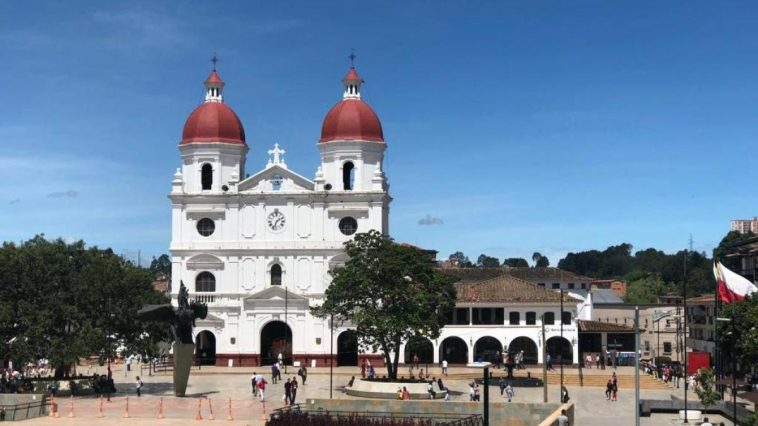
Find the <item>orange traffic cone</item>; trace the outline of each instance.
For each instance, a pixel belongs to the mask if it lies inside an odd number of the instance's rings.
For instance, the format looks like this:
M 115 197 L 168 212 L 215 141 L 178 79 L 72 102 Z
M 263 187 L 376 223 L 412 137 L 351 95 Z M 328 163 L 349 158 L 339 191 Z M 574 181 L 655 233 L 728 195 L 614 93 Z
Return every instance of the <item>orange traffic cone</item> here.
M 232 404 L 231 398 L 229 398 L 228 407 L 228 414 L 226 420 L 231 421 L 233 421 L 234 420 L 232 414 L 232 409 L 231 402 Z
M 211 399 L 207 399 L 209 407 L 209 413 L 208 420 L 215 420 L 215 415 L 214 417 L 212 406 Z
M 163 398 L 161 397 L 159 401 L 159 410 L 157 418 L 159 419 L 163 419 L 164 418 L 163 409 Z
M 198 411 L 195 419 L 198 420 L 203 420 L 203 418 L 201 412 L 201 405 L 202 399 L 200 398 L 198 398 Z
M 103 398 L 101 395 L 99 402 L 99 404 L 97 418 L 102 418 L 104 417 L 103 408 Z
M 124 418 L 129 418 L 129 398 L 127 395 L 126 399 L 126 403 L 125 410 L 123 417 Z

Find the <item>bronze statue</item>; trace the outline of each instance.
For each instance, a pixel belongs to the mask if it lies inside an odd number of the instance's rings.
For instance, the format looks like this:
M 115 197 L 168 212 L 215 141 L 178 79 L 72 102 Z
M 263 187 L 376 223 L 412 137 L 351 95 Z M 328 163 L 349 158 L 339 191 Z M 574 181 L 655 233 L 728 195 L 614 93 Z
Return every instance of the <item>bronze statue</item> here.
M 178 295 L 178 305 L 175 309 L 171 304 L 153 305 L 145 305 L 138 313 L 138 319 L 145 321 L 158 321 L 169 322 L 175 343 L 193 344 L 193 338 L 192 328 L 195 324 L 195 318 L 205 319 L 208 311 L 206 304 L 193 301 L 189 301 L 189 293 L 182 280 Z

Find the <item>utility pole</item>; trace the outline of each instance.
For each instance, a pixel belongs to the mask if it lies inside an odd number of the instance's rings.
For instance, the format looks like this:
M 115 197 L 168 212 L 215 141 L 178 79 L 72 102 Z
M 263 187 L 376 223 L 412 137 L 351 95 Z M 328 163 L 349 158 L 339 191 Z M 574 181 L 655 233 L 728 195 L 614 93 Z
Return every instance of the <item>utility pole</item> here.
M 287 375 L 287 363 L 288 347 L 289 349 L 288 342 L 289 342 L 288 337 L 288 332 L 289 328 L 288 321 L 288 293 L 286 285 L 286 281 L 284 284 L 285 294 L 285 310 L 284 321 L 285 325 L 284 332 L 285 336 L 283 361 L 284 365 L 284 371 Z
M 545 331 L 544 312 L 541 317 L 542 337 L 543 364 L 543 402 L 546 403 L 548 402 L 548 393 L 547 370 L 547 353 L 546 344 Z
M 688 252 L 686 249 L 685 252 L 683 270 L 684 274 L 683 279 L 683 299 L 684 321 L 683 325 L 685 338 L 684 353 L 684 375 L 685 379 L 684 388 L 684 418 L 683 423 L 688 424 L 688 387 L 689 387 L 687 378 L 688 376 L 688 355 L 686 347 L 686 338 L 688 334 L 687 323 L 688 312 L 687 309 L 687 262 Z M 690 246 L 692 243 L 691 236 L 690 238 Z
M 560 380 L 559 399 L 559 403 L 562 403 L 563 399 L 564 373 L 564 354 L 561 349 L 561 354 L 560 361 L 561 361 L 560 368 Z M 564 341 L 563 336 L 563 319 L 564 315 L 563 298 L 563 290 L 561 287 L 560 292 L 560 326 L 561 348 Z
M 635 320 L 634 324 L 635 328 L 635 416 L 636 426 L 640 426 L 640 378 L 639 374 L 640 368 L 639 363 L 640 359 L 640 346 L 639 323 L 639 306 L 635 306 Z

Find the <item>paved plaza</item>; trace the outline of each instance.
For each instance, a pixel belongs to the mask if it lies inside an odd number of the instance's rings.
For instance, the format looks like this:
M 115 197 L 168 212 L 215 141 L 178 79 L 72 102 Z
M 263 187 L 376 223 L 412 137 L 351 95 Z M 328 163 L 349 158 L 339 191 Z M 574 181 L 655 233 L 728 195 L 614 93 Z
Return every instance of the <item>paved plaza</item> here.
M 121 365 L 113 369 L 118 392 L 109 402 L 103 402 L 103 418 L 98 418 L 100 400 L 90 397 L 77 398 L 74 402 L 74 418 L 69 418 L 70 399 L 58 399 L 60 418 L 47 418 L 25 421 L 24 424 L 183 424 L 189 421 L 195 422 L 198 412 L 198 404 L 203 421 L 208 421 L 212 410 L 214 419 L 228 424 L 263 425 L 264 414 L 283 406 L 283 385 L 268 385 L 266 392 L 265 404 L 252 397 L 250 379 L 253 371 L 262 373 L 270 383 L 270 368 L 255 368 L 193 367 L 186 398 L 177 398 L 172 395 L 171 373 L 160 373 L 149 376 L 146 369 L 141 376 L 145 385 L 142 397 L 136 398 L 134 382 L 136 376 L 141 374 L 138 368 L 126 373 Z M 600 426 L 613 426 L 634 425 L 634 388 L 620 388 L 617 402 L 606 401 L 603 387 L 583 387 L 568 385 L 569 394 L 576 405 L 575 425 Z M 329 398 L 329 368 L 310 369 L 306 384 L 298 387 L 297 402 L 304 403 L 311 398 Z M 452 400 L 468 400 L 468 384 L 477 373 L 467 368 L 451 368 L 449 377 L 443 381 L 453 391 Z M 359 376 L 359 368 L 342 367 L 333 369 L 333 397 L 355 399 L 343 393 L 341 389 L 353 375 Z M 542 402 L 543 388 L 515 388 L 515 402 Z M 670 389 L 660 385 L 660 389 L 643 389 L 642 398 L 655 399 L 669 399 L 672 394 L 683 398 L 683 389 Z M 640 420 L 643 426 L 667 426 L 679 424 L 674 414 L 660 414 Z M 548 384 L 548 402 L 555 402 L 559 396 L 559 386 Z M 493 386 L 489 395 L 493 402 L 505 402 L 497 387 Z M 81 374 L 104 372 L 102 368 L 88 370 L 80 367 Z M 633 375 L 633 368 L 619 368 L 619 374 Z M 732 423 L 717 416 L 710 416 L 711 420 L 731 425 Z M 288 368 L 287 377 L 296 377 L 297 368 Z M 157 420 L 162 397 L 164 419 Z M 129 418 L 125 418 L 127 394 L 129 398 Z M 610 370 L 592 372 L 588 374 L 610 374 Z M 432 376 L 439 376 L 439 369 L 431 368 Z M 230 405 L 232 421 L 227 421 Z M 371 400 L 366 400 L 370 411 Z M 692 401 L 697 398 L 691 394 Z M 376 369 L 381 375 L 382 369 Z M 448 403 L 440 400 L 440 404 Z

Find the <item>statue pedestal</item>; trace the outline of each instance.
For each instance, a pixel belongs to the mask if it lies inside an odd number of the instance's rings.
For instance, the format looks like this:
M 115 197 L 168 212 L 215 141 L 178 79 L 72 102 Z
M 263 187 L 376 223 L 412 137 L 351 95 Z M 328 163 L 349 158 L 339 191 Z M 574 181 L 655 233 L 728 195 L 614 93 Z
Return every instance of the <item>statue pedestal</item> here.
M 191 343 L 173 343 L 173 359 L 174 363 L 173 376 L 173 380 L 175 396 L 180 397 L 184 397 L 185 395 L 193 359 L 195 345 Z

